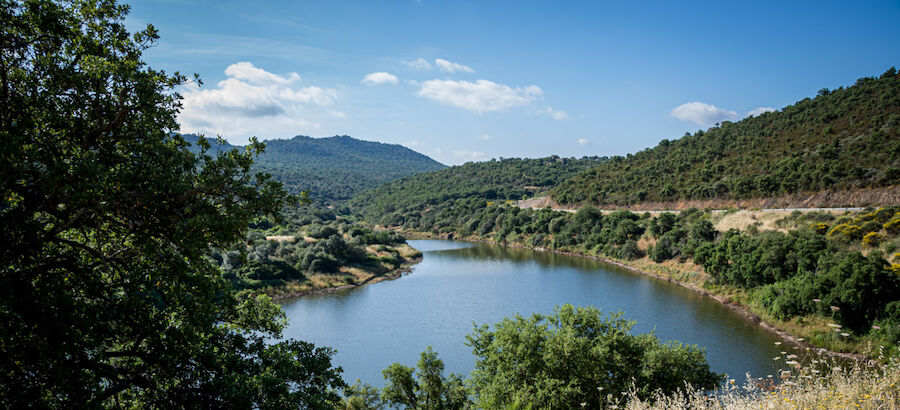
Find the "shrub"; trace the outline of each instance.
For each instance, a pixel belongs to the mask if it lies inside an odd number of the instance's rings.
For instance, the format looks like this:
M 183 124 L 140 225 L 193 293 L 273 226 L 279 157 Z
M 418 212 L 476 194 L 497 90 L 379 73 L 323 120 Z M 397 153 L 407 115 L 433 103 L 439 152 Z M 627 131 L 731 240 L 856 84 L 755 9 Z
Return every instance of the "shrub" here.
M 896 234 L 900 233 L 900 213 L 898 213 L 888 221 L 883 224 L 883 229 L 888 232 L 892 234 Z
M 644 252 L 639 248 L 636 242 L 632 239 L 626 241 L 623 245 L 618 248 L 617 257 L 622 259 L 631 260 L 638 259 L 644 256 Z
M 859 239 L 862 235 L 861 227 L 845 223 L 837 224 L 827 233 L 827 237 L 830 239 L 842 242 L 849 243 Z
M 674 342 L 662 343 L 651 334 L 634 335 L 630 333 L 633 323 L 622 319 L 620 314 L 603 316 L 597 308 L 581 308 L 566 305 L 556 308 L 551 316 L 536 314 L 526 318 L 519 315 L 504 319 L 492 329 L 486 325 L 476 328 L 466 339 L 477 359 L 469 384 L 481 408 L 579 408 L 588 405 L 592 408 L 603 407 L 608 393 L 618 397 L 635 386 L 639 397 L 647 398 L 659 391 L 670 393 L 683 388 L 686 382 L 702 390 L 717 386 L 719 376 L 711 372 L 702 349 Z
M 877 232 L 869 232 L 863 237 L 862 241 L 863 243 L 872 247 L 878 247 L 883 239 L 883 235 Z

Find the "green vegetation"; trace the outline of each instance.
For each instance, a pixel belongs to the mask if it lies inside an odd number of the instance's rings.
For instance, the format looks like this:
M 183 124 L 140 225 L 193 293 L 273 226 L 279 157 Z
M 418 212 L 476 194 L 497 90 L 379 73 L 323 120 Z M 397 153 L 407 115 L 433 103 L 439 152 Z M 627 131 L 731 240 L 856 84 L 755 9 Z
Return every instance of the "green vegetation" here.
M 900 244 L 893 222 L 900 217 L 899 207 L 874 209 L 837 218 L 825 213 L 794 213 L 775 224 L 794 227 L 786 233 L 778 231 L 759 231 L 753 226 L 744 231 L 733 229 L 720 234 L 713 226 L 712 214 L 694 209 L 678 213 L 664 213 L 654 216 L 623 211 L 604 213 L 589 205 L 572 214 L 548 209 L 534 210 L 487 203 L 475 197 L 434 206 L 426 212 L 414 212 L 405 216 L 391 215 L 392 220 L 402 221 L 404 230 L 435 235 L 443 235 L 600 256 L 625 261 L 644 260 L 657 264 L 673 261 L 700 265 L 706 274 L 688 271 L 680 279 L 725 293 L 736 293 L 752 307 L 777 320 L 788 321 L 798 318 L 818 323 L 834 321 L 838 331 L 816 329 L 809 336 L 811 343 L 838 349 L 856 346 L 868 340 L 895 351 L 900 341 L 900 276 L 892 271 L 889 259 L 900 262 L 894 253 Z M 866 241 L 864 233 L 877 235 L 879 242 Z
M 567 178 L 602 163 L 605 159 L 594 157 L 585 157 L 580 159 L 552 157 L 533 159 L 510 158 L 476 163 L 472 162 L 438 171 L 413 175 L 378 187 L 363 193 L 347 203 L 354 211 L 365 216 L 368 221 L 399 226 L 404 224 L 406 218 L 415 218 L 422 215 L 426 208 L 449 208 L 457 200 L 476 200 L 482 203 L 490 202 L 516 201 L 543 193 Z
M 762 198 L 807 191 L 890 186 L 900 181 L 900 75 L 893 67 L 878 78 L 861 78 L 851 87 L 820 91 L 817 97 L 800 101 L 777 112 L 766 113 L 734 123 L 730 122 L 674 140 L 663 140 L 657 146 L 626 157 L 617 157 L 562 183 L 551 191 L 551 196 L 562 204 L 608 204 L 625 205 L 648 201 L 673 201 L 685 199 L 717 199 Z
M 328 138 L 312 138 L 304 136 L 297 136 L 291 139 L 275 139 L 266 141 L 266 151 L 255 159 L 253 170 L 270 174 L 291 193 L 298 195 L 305 190 L 315 201 L 334 204 L 344 201 L 363 191 L 408 175 L 443 169 L 445 166 L 424 155 L 399 145 L 358 140 L 347 136 L 336 136 Z M 222 150 L 239 148 L 223 142 L 214 148 Z M 198 136 L 184 135 L 189 142 L 195 142 Z
M 0 254 L 0 408 L 193 407 L 287 407 L 328 408 L 339 399 L 334 389 L 344 386 L 339 369 L 331 365 L 332 350 L 293 340 L 278 341 L 285 322 L 282 311 L 266 296 L 240 300 L 220 271 L 205 258 L 211 246 L 226 248 L 244 237 L 248 223 L 261 216 L 279 212 L 290 199 L 280 185 L 267 176 L 250 172 L 253 156 L 264 148 L 254 141 L 243 153 L 231 149 L 211 156 L 202 140 L 199 153 L 189 152 L 187 142 L 175 133 L 180 96 L 172 90 L 187 78 L 154 70 L 142 63 L 141 54 L 158 39 L 152 25 L 132 36 L 124 28 L 128 7 L 102 1 L 0 1 L 0 170 L 0 233 L 4 242 Z
M 384 404 L 412 409 L 513 408 L 598 408 L 617 403 L 626 393 L 631 392 L 641 399 L 649 399 L 658 394 L 670 394 L 689 386 L 701 389 L 711 389 L 719 384 L 721 377 L 710 371 L 704 352 L 695 346 L 686 346 L 676 342 L 662 343 L 651 334 L 631 335 L 632 323 L 622 319 L 620 313 L 605 317 L 597 308 L 575 308 L 569 304 L 555 309 L 553 314 L 506 318 L 492 328 L 486 325 L 476 328 L 467 338 L 477 360 L 471 378 L 464 382 L 460 375 L 443 376 L 443 364 L 430 347 L 422 354 L 416 369 L 396 363 L 383 371 L 387 384 L 380 394 Z M 355 386 L 347 391 L 344 408 L 379 408 L 371 386 Z
M 225 278 L 229 279 L 236 290 L 267 294 L 274 297 L 293 296 L 307 291 L 350 284 L 358 285 L 392 274 L 414 259 L 421 257 L 421 253 L 408 246 L 402 235 L 387 231 L 374 231 L 369 228 L 351 223 L 325 207 L 307 206 L 284 209 L 278 221 L 259 219 L 252 224 L 246 240 L 228 249 L 214 249 L 209 256 L 214 265 L 220 268 Z
M 392 406 L 402 406 L 409 409 L 438 410 L 449 410 L 471 408 L 471 403 L 468 392 L 460 375 L 451 374 L 447 377 L 443 376 L 444 365 L 430 346 L 421 355 L 416 369 L 395 363 L 382 372 L 387 383 L 381 393 L 381 397 L 385 404 Z
M 470 384 L 481 408 L 524 407 L 528 405 L 544 408 L 577 408 L 585 406 L 600 407 L 609 403 L 609 397 L 618 398 L 633 386 L 637 387 L 639 397 L 649 397 L 657 392 L 672 393 L 689 384 L 705 390 L 718 386 L 721 377 L 710 371 L 703 351 L 694 346 L 686 346 L 676 342 L 662 343 L 651 334 L 634 335 L 630 333 L 633 322 L 626 321 L 618 314 L 604 317 L 597 308 L 575 308 L 568 304 L 556 309 L 552 315 L 533 315 L 528 318 L 517 316 L 503 320 L 491 329 L 486 325 L 476 329 L 467 339 L 477 359 Z

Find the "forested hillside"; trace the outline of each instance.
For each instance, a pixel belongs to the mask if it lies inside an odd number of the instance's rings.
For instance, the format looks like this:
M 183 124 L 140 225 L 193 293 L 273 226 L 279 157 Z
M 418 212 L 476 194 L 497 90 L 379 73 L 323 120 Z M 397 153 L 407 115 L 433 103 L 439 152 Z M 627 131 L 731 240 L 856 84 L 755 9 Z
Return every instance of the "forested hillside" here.
M 446 167 L 424 155 L 399 145 L 359 140 L 348 136 L 337 136 L 326 138 L 314 138 L 303 136 L 297 136 L 291 139 L 276 139 L 264 141 L 266 145 L 265 153 L 256 158 L 254 165 L 255 170 L 271 174 L 284 185 L 289 192 L 296 194 L 307 189 L 313 200 L 331 203 L 342 201 L 350 198 L 359 192 L 408 175 L 442 169 Z M 189 142 L 196 142 L 197 135 L 184 135 Z M 226 143 L 220 149 L 236 148 Z
M 526 159 L 512 158 L 482 162 L 472 162 L 438 171 L 413 175 L 378 187 L 359 195 L 348 203 L 353 210 L 362 214 L 370 221 L 379 221 L 395 225 L 403 225 L 397 218 L 404 218 L 406 213 L 430 208 L 447 206 L 456 200 L 469 199 L 480 201 L 494 201 L 517 200 L 545 192 L 563 180 L 602 163 L 606 158 L 584 157 L 580 159 L 552 156 L 538 159 Z
M 900 180 L 900 75 L 893 67 L 878 78 L 860 78 L 854 86 L 834 90 L 822 89 L 814 99 L 807 98 L 776 112 L 766 113 L 736 122 L 724 122 L 719 126 L 674 140 L 662 140 L 657 146 L 626 157 L 613 157 L 610 161 L 564 182 L 552 190 L 551 197 L 563 204 L 625 205 L 646 201 L 672 201 L 688 199 L 739 199 L 767 197 L 802 192 L 896 185 Z

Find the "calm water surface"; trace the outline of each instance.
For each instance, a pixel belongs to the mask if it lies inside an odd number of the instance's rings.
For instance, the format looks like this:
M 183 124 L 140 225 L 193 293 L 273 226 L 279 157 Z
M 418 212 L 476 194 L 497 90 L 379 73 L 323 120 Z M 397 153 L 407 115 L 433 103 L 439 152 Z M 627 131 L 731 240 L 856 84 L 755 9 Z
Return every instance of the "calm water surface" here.
M 487 245 L 439 240 L 413 240 L 410 245 L 422 251 L 425 257 L 408 276 L 338 293 L 312 296 L 282 302 L 290 322 L 284 336 L 338 349 L 336 364 L 343 367 L 345 380 L 351 383 L 358 378 L 379 387 L 383 385 L 381 371 L 394 362 L 414 366 L 423 350 L 430 344 L 445 363 L 447 372 L 467 374 L 473 369 L 475 359 L 464 338 L 473 328 L 473 324 L 493 324 L 513 314 L 551 313 L 556 305 L 595 306 L 606 312 L 622 311 L 625 318 L 636 321 L 632 333 L 654 332 L 662 340 L 675 340 L 704 347 L 713 371 L 728 374 L 742 382 L 747 371 L 761 378 L 776 371 L 774 357 L 791 346 L 774 344 L 780 340 L 712 299 L 672 284 L 592 260 L 555 254 Z

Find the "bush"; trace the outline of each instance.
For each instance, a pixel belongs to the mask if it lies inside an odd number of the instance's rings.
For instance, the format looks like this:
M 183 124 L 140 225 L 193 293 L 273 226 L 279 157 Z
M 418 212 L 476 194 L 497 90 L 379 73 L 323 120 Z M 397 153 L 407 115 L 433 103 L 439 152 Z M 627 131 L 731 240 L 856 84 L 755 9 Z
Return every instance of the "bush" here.
M 862 241 L 863 243 L 872 247 L 878 247 L 881 242 L 884 238 L 883 235 L 877 232 L 869 232 L 863 237 Z
M 635 240 L 627 240 L 623 245 L 618 248 L 617 257 L 621 259 L 630 260 L 638 259 L 644 256 L 644 252 L 640 250 Z
M 845 328 L 860 334 L 866 333 L 873 322 L 880 317 L 885 306 L 896 300 L 897 291 L 900 290 L 900 279 L 885 269 L 886 262 L 877 256 L 865 257 L 857 252 L 839 252 L 822 257 L 816 272 L 796 276 L 788 280 L 764 287 L 757 294 L 758 301 L 778 318 L 784 320 L 795 316 L 816 313 L 826 316 L 833 316 L 837 322 Z M 831 306 L 837 307 L 838 311 L 832 311 Z M 812 299 L 820 299 L 821 303 L 816 303 Z
M 481 408 L 508 408 L 532 406 L 536 408 L 580 408 L 585 405 L 594 408 L 604 407 L 608 393 L 617 398 L 635 385 L 638 397 L 647 398 L 658 392 L 670 393 L 684 387 L 686 382 L 699 389 L 713 388 L 718 384 L 719 376 L 710 371 L 704 352 L 699 348 L 674 342 L 662 343 L 651 334 L 631 335 L 633 323 L 622 319 L 620 314 L 605 316 L 596 308 L 575 308 L 569 304 L 556 308 L 551 316 L 536 314 L 526 318 L 518 315 L 504 319 L 491 330 L 487 325 L 478 327 L 466 338 L 477 359 L 469 384 Z
M 900 213 L 898 213 L 887 222 L 883 224 L 883 229 L 888 232 L 892 234 L 900 234 Z
M 840 223 L 831 228 L 827 233 L 827 237 L 830 239 L 842 242 L 849 243 L 859 239 L 862 237 L 862 229 L 858 226 L 845 223 Z

